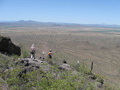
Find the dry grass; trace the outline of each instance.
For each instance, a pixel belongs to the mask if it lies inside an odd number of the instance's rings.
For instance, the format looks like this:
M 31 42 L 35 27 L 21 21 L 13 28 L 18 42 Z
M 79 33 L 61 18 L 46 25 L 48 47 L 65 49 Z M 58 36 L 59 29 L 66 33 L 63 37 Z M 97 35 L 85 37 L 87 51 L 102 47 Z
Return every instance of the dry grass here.
M 90 64 L 93 60 L 94 64 L 94 72 L 96 72 L 104 75 L 108 77 L 114 83 L 120 84 L 120 32 L 116 30 L 120 30 L 119 29 L 107 28 L 89 28 L 85 27 L 77 28 L 55 27 L 50 27 L 32 28 L 17 27 L 13 28 L 0 28 L 0 32 L 1 34 L 6 36 L 10 36 L 13 42 L 17 44 L 22 43 L 28 50 L 33 43 L 34 43 L 36 47 L 37 53 L 37 57 L 41 56 L 43 50 L 45 51 L 46 57 L 50 47 L 53 51 L 53 55 L 57 55 L 59 56 L 59 60 L 64 60 L 65 58 L 68 62 L 69 63 L 76 63 L 78 59 L 81 62 L 85 61 L 90 68 Z

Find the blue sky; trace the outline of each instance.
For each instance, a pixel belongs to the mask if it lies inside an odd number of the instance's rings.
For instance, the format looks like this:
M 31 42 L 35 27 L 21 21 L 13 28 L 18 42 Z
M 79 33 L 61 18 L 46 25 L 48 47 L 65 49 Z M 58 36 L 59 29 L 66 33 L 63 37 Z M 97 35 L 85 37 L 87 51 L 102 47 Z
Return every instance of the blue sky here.
M 72 23 L 89 24 L 116 24 L 120 25 L 120 0 L 0 0 L 0 21 L 10 21 L 27 20 L 32 20 L 44 22 L 61 22 Z

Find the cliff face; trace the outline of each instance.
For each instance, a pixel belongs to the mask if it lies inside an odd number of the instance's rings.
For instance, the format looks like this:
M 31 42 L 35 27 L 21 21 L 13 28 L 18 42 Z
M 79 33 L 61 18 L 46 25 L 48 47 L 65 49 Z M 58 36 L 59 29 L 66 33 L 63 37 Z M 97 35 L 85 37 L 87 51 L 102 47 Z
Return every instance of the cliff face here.
M 18 55 L 20 56 L 21 54 L 21 50 L 19 46 L 14 45 L 9 37 L 6 37 L 0 36 L 0 52 L 9 54 L 9 55 L 13 54 Z

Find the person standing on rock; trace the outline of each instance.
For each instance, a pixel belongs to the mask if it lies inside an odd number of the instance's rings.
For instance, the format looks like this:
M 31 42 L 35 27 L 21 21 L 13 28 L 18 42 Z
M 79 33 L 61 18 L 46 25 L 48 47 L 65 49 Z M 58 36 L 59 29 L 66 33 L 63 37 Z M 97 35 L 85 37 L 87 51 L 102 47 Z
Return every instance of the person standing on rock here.
M 36 50 L 35 52 L 35 47 L 33 43 L 30 49 L 31 57 L 31 59 L 35 59 L 35 54 Z

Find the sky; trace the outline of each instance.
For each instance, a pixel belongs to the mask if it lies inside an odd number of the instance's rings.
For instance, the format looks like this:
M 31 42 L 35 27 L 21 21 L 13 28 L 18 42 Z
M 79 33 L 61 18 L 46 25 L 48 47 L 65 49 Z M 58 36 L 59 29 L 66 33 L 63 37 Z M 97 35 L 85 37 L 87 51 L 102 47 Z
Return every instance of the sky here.
M 87 24 L 115 24 L 120 25 L 120 0 L 0 0 L 0 21 L 12 21 L 27 20 L 31 20 L 43 22 L 57 22 L 70 23 Z

